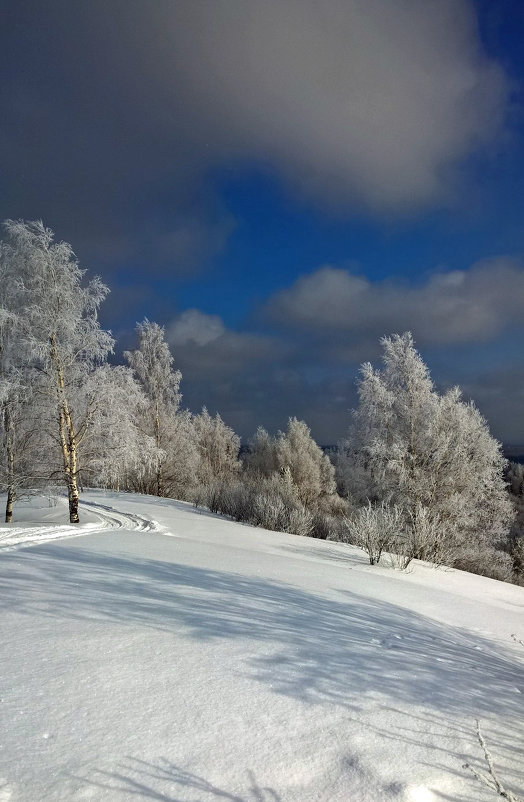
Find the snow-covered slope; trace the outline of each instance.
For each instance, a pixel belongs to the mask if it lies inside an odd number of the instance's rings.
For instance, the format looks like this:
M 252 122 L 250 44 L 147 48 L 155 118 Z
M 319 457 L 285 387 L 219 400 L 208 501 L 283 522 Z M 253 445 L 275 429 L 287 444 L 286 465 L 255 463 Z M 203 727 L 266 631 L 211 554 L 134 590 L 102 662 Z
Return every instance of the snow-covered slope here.
M 352 547 L 265 531 L 233 523 L 176 501 L 89 491 L 83 504 L 84 525 L 60 530 L 55 521 L 65 519 L 63 503 L 34 502 L 26 511 L 27 524 L 0 528 L 1 636 L 1 698 L 0 801 L 159 800 L 258 802 L 379 802 L 383 800 L 423 802 L 496 800 L 463 766 L 466 761 L 483 771 L 483 759 L 474 728 L 478 717 L 503 781 L 516 793 L 524 791 L 524 648 L 516 641 L 524 639 L 524 589 L 483 578 L 417 564 L 410 574 L 367 565 L 365 555 Z M 32 528 L 32 543 L 20 542 Z

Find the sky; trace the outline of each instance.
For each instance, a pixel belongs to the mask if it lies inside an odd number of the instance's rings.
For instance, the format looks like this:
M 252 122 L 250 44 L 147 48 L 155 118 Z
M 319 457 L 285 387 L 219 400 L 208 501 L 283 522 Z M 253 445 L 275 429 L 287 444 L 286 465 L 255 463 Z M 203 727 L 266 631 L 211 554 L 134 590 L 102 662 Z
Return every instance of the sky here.
M 275 432 L 293 415 L 306 420 L 319 443 L 332 444 L 345 435 L 356 399 L 359 364 L 380 359 L 380 337 L 410 330 L 439 390 L 458 384 L 488 418 L 493 434 L 506 443 L 524 443 L 524 3 L 517 0 L 79 0 L 0 0 L 0 218 L 40 219 L 73 246 L 82 267 L 104 279 L 112 291 L 101 312 L 101 322 L 117 337 L 116 359 L 133 344 L 135 324 L 147 317 L 163 325 L 182 378 L 183 403 L 196 412 L 205 404 L 248 440 L 259 424 Z

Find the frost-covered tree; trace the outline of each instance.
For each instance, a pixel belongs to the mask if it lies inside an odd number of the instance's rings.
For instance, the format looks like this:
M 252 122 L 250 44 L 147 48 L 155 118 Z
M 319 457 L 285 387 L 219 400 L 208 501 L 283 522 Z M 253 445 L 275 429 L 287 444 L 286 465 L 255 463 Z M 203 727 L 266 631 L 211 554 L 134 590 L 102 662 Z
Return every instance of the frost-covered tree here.
M 366 551 L 371 565 L 378 564 L 384 550 L 390 548 L 402 527 L 402 513 L 396 505 L 389 505 L 384 502 L 374 505 L 368 501 L 367 505 L 362 506 L 355 512 L 354 516 L 347 519 L 347 537 L 342 539 L 357 545 Z
M 315 442 L 306 423 L 290 417 L 286 432 L 279 431 L 276 437 L 272 437 L 260 426 L 249 445 L 249 450 L 244 459 L 247 480 L 265 485 L 263 480 L 278 476 L 278 483 L 273 482 L 272 488 L 287 497 L 291 496 L 315 515 L 315 536 L 325 537 L 334 524 L 332 516 L 339 516 L 346 511 L 344 502 L 337 494 L 334 479 L 334 468 L 329 458 Z
M 244 465 L 248 474 L 252 476 L 260 475 L 266 477 L 277 471 L 279 467 L 277 460 L 276 447 L 276 440 L 262 427 L 258 427 L 257 431 L 252 439 L 249 443 L 249 449 L 244 457 Z
M 198 483 L 199 466 L 201 460 L 198 445 L 198 436 L 195 430 L 194 418 L 188 410 L 180 410 L 170 419 L 165 447 L 166 451 L 166 459 L 164 465 L 164 476 L 166 495 L 179 499 L 188 500 L 193 498 L 195 488 Z
M 2 437 L 2 459 L 0 465 L 0 479 L 2 487 L 6 490 L 5 522 L 11 522 L 18 488 L 25 485 L 35 474 L 30 452 L 35 443 L 35 436 L 38 424 L 31 384 L 27 367 L 28 355 L 22 337 L 24 326 L 23 306 L 24 294 L 17 263 L 10 243 L 2 241 L 0 245 L 0 429 Z
M 131 369 L 126 367 L 103 365 L 90 376 L 91 389 L 96 398 L 96 405 L 91 426 L 85 441 L 83 451 L 83 474 L 87 484 L 115 489 L 127 488 L 136 478 L 145 476 L 156 470 L 157 452 L 154 439 L 143 432 L 141 424 L 148 407 L 148 401 L 134 377 Z
M 20 425 L 24 418 L 23 408 L 27 395 L 24 391 L 22 356 L 20 352 L 20 336 L 21 320 L 19 312 L 19 290 L 13 264 L 7 244 L 2 242 L 0 246 L 0 426 L 2 433 L 2 460 L 0 466 L 0 475 L 7 494 L 5 518 L 6 523 L 12 520 L 13 506 L 16 496 L 17 479 L 19 475 L 18 461 Z
M 512 515 L 502 475 L 505 462 L 498 442 L 491 437 L 487 424 L 473 404 L 462 401 L 459 390 L 455 388 L 441 396 L 436 392 L 426 366 L 415 349 L 411 333 L 383 339 L 383 369 L 375 370 L 369 363 L 362 366 L 359 387 L 359 406 L 355 412 L 349 439 L 344 445 L 343 476 L 346 488 L 361 503 L 385 503 L 394 505 L 403 511 L 404 531 L 404 551 L 407 556 L 449 562 L 468 549 L 494 544 L 504 538 Z
M 151 435 L 154 439 L 157 450 L 154 491 L 157 496 L 164 496 L 166 492 L 165 481 L 169 434 L 180 403 L 181 396 L 179 390 L 181 378 L 181 372 L 173 368 L 174 360 L 165 337 L 164 329 L 157 324 L 146 319 L 137 325 L 138 347 L 135 351 L 126 351 L 124 355 L 136 375 L 148 402 L 148 409 L 143 433 Z
M 22 373 L 20 381 L 0 382 L 0 432 L 2 448 L 2 461 L 0 465 L 0 487 L 6 491 L 5 522 L 10 523 L 13 518 L 13 508 L 15 500 L 19 497 L 21 489 L 27 492 L 30 487 L 41 484 L 49 478 L 50 472 L 49 462 L 45 459 L 45 454 L 41 453 L 42 443 L 42 433 L 47 423 L 46 417 L 48 410 L 39 403 L 40 399 L 32 393 L 30 384 L 24 381 Z
M 333 496 L 336 491 L 333 465 L 313 439 L 309 428 L 305 422 L 293 417 L 289 419 L 287 431 L 278 433 L 275 446 L 277 467 L 281 473 L 288 471 L 301 501 L 306 507 L 314 508 L 322 497 Z
M 193 419 L 196 444 L 199 456 L 198 477 L 201 484 L 206 486 L 216 482 L 223 482 L 230 481 L 239 474 L 241 464 L 238 458 L 240 446 L 240 439 L 231 428 L 226 425 L 218 413 L 213 418 L 204 407 L 201 413 Z
M 113 348 L 113 341 L 109 333 L 100 328 L 97 315 L 99 306 L 109 291 L 98 277 L 85 284 L 83 280 L 84 275 L 69 243 L 55 241 L 53 232 L 39 221 L 31 222 L 7 220 L 4 225 L 7 235 L 5 257 L 10 263 L 12 273 L 16 272 L 20 320 L 20 346 L 25 352 L 33 390 L 42 400 L 46 398 L 55 419 L 55 437 L 61 453 L 61 476 L 67 486 L 70 522 L 78 523 L 80 448 L 89 428 L 94 412 L 94 397 L 83 391 L 91 374 Z

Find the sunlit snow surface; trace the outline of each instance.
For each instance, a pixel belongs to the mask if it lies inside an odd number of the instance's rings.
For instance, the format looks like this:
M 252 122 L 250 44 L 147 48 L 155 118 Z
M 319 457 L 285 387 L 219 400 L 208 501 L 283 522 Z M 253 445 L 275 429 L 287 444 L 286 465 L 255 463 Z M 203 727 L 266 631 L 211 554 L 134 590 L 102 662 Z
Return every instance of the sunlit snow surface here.
M 182 503 L 146 497 L 88 492 L 80 527 L 68 527 L 65 501 L 35 500 L 14 510 L 27 520 L 0 528 L 1 638 L 1 698 L 0 801 L 133 800 L 267 802 L 489 801 L 497 798 L 461 766 L 467 761 L 482 772 L 485 768 L 474 728 L 478 717 L 502 779 L 513 792 L 524 793 L 524 648 L 516 641 L 524 639 L 524 589 L 491 580 L 417 564 L 410 574 L 367 565 L 364 554 L 353 547 L 265 531 L 233 523 Z

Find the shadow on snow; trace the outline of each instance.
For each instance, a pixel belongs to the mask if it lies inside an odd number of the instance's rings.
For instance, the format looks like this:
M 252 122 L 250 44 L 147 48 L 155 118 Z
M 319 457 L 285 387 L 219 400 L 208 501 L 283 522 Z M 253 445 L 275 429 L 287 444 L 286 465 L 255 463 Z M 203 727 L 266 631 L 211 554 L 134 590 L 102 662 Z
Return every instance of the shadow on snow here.
M 163 759 L 156 765 L 139 759 L 128 758 L 128 763 L 117 772 L 108 772 L 98 771 L 95 775 L 88 778 L 77 777 L 75 778 L 95 787 L 145 799 L 159 800 L 161 802 L 184 802 L 177 794 L 189 791 L 194 791 L 204 795 L 205 800 L 224 800 L 228 802 L 282 802 L 281 798 L 273 788 L 259 785 L 252 771 L 248 771 L 249 788 L 241 794 L 232 793 L 208 781 L 203 777 L 179 767 L 170 761 Z M 167 786 L 169 791 L 158 790 Z
M 339 592 L 341 598 L 329 599 L 283 583 L 232 573 L 152 560 L 100 554 L 80 547 L 43 545 L 18 553 L 7 554 L 1 559 L 6 572 L 0 606 L 25 614 L 82 620 L 108 620 L 135 627 L 153 628 L 200 640 L 247 639 L 266 644 L 257 656 L 249 655 L 240 670 L 271 686 L 273 691 L 314 703 L 332 702 L 357 711 L 360 695 L 378 691 L 395 701 L 471 716 L 515 714 L 520 696 L 517 689 L 524 691 L 522 667 L 511 653 L 498 651 L 493 643 L 478 636 L 437 622 L 390 603 L 379 602 L 344 590 Z

